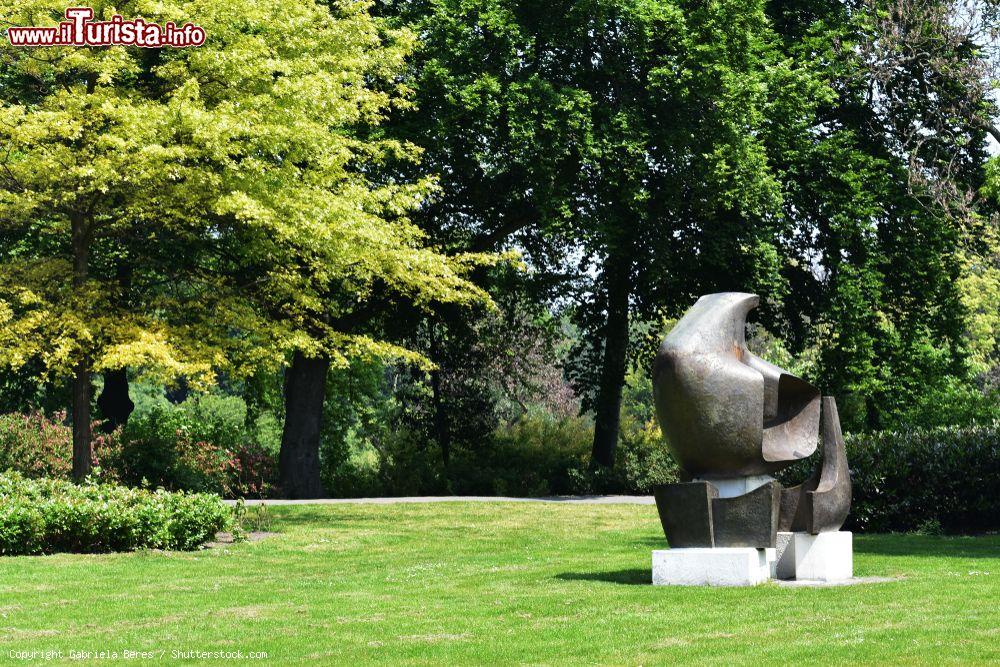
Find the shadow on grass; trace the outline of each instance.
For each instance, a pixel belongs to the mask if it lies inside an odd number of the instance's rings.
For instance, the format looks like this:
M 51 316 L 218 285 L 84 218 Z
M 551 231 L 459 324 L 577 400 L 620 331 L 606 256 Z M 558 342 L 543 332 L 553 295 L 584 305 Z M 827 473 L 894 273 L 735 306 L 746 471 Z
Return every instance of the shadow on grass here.
M 558 574 L 555 578 L 567 581 L 597 581 L 627 585 L 651 585 L 651 571 L 647 569 L 626 569 L 617 571 L 595 572 L 571 572 Z
M 983 536 L 931 536 L 904 534 L 854 534 L 854 552 L 892 556 L 922 556 L 944 558 L 1000 558 L 1000 536 L 995 535 Z
M 854 552 L 861 553 L 894 556 L 923 556 L 949 558 L 1000 558 L 1000 535 L 960 536 L 933 536 L 910 534 L 868 534 L 854 533 Z M 656 549 L 669 549 L 666 540 L 661 537 L 645 537 L 634 541 L 635 545 Z
M 663 535 L 656 537 L 647 537 L 635 541 L 634 544 L 641 546 L 649 547 L 655 549 L 666 549 L 670 546 Z
M 300 506 L 269 506 L 267 512 L 274 524 L 288 527 L 299 525 L 315 525 L 322 528 L 343 528 L 369 525 L 372 520 L 372 516 L 363 512 L 353 511 L 346 506 L 342 505 L 312 506 L 298 505 Z

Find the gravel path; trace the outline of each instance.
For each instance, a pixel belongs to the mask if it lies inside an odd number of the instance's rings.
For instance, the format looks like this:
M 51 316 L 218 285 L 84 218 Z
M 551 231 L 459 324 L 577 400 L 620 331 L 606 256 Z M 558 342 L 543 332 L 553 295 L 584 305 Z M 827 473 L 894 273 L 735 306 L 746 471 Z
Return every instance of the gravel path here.
M 280 505 L 314 505 L 337 504 L 387 504 L 453 502 L 551 502 L 577 504 L 628 504 L 651 505 L 656 504 L 652 496 L 598 495 L 587 495 L 585 496 L 557 496 L 533 498 L 502 497 L 496 496 L 431 496 L 409 497 L 353 498 L 341 498 L 298 500 L 246 500 L 246 505 L 255 505 L 264 504 L 273 506 Z M 228 504 L 235 504 L 235 501 L 227 500 Z

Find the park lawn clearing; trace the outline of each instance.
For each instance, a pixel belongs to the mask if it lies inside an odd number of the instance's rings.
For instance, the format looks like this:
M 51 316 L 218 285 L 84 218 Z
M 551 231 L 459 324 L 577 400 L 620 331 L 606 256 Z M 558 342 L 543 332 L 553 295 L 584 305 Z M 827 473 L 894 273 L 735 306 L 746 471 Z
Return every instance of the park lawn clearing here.
M 731 589 L 650 586 L 650 551 L 665 546 L 654 506 L 497 503 L 438 503 L 395 505 L 313 505 L 270 507 L 274 536 L 190 553 L 151 551 L 121 554 L 0 558 L 0 662 L 18 662 L 15 652 L 62 651 L 68 664 L 71 652 L 151 651 L 170 662 L 205 662 L 196 658 L 177 660 L 174 651 L 267 652 L 267 664 L 660 664 L 677 661 L 705 663 L 983 663 L 1000 660 L 1000 537 L 856 535 L 855 574 L 901 578 L 885 583 L 825 588 L 785 588 L 776 585 Z

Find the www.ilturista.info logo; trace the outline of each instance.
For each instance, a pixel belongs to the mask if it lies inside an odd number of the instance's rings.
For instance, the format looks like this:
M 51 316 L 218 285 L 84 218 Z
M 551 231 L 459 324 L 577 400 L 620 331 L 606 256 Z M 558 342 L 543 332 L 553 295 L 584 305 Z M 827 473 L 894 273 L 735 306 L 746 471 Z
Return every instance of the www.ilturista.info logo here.
M 177 27 L 172 21 L 162 25 L 146 22 L 141 18 L 127 19 L 115 14 L 109 21 L 92 21 L 93 9 L 86 7 L 70 7 L 65 10 L 66 20 L 55 26 L 44 27 L 28 26 L 7 28 L 9 41 L 14 46 L 34 47 L 53 46 L 99 46 L 122 45 L 148 48 L 201 46 L 207 37 L 204 29 L 189 22 Z

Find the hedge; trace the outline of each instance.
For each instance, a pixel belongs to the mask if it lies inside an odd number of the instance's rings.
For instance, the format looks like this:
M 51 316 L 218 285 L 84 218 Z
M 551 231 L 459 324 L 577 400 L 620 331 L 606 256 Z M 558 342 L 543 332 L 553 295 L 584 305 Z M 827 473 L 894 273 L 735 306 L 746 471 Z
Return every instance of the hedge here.
M 217 532 L 231 527 L 233 514 L 219 497 L 214 495 L 134 489 L 112 484 L 90 484 L 79 486 L 64 481 L 47 479 L 30 480 L 16 473 L 0 474 L 0 555 L 18 555 L 63 552 L 89 553 L 133 550 L 145 548 L 192 550 L 213 538 Z
M 845 436 L 853 487 L 852 508 L 844 529 L 862 532 L 922 532 L 979 533 L 1000 530 L 1000 422 L 991 425 L 886 431 Z M 779 480 L 786 485 L 796 484 L 809 474 L 818 462 L 818 454 L 780 473 Z
M 939 530 L 951 533 L 977 533 L 1000 530 L 1000 422 L 991 425 L 873 433 L 847 438 L 847 449 L 853 484 L 853 503 L 849 526 L 864 532 Z

